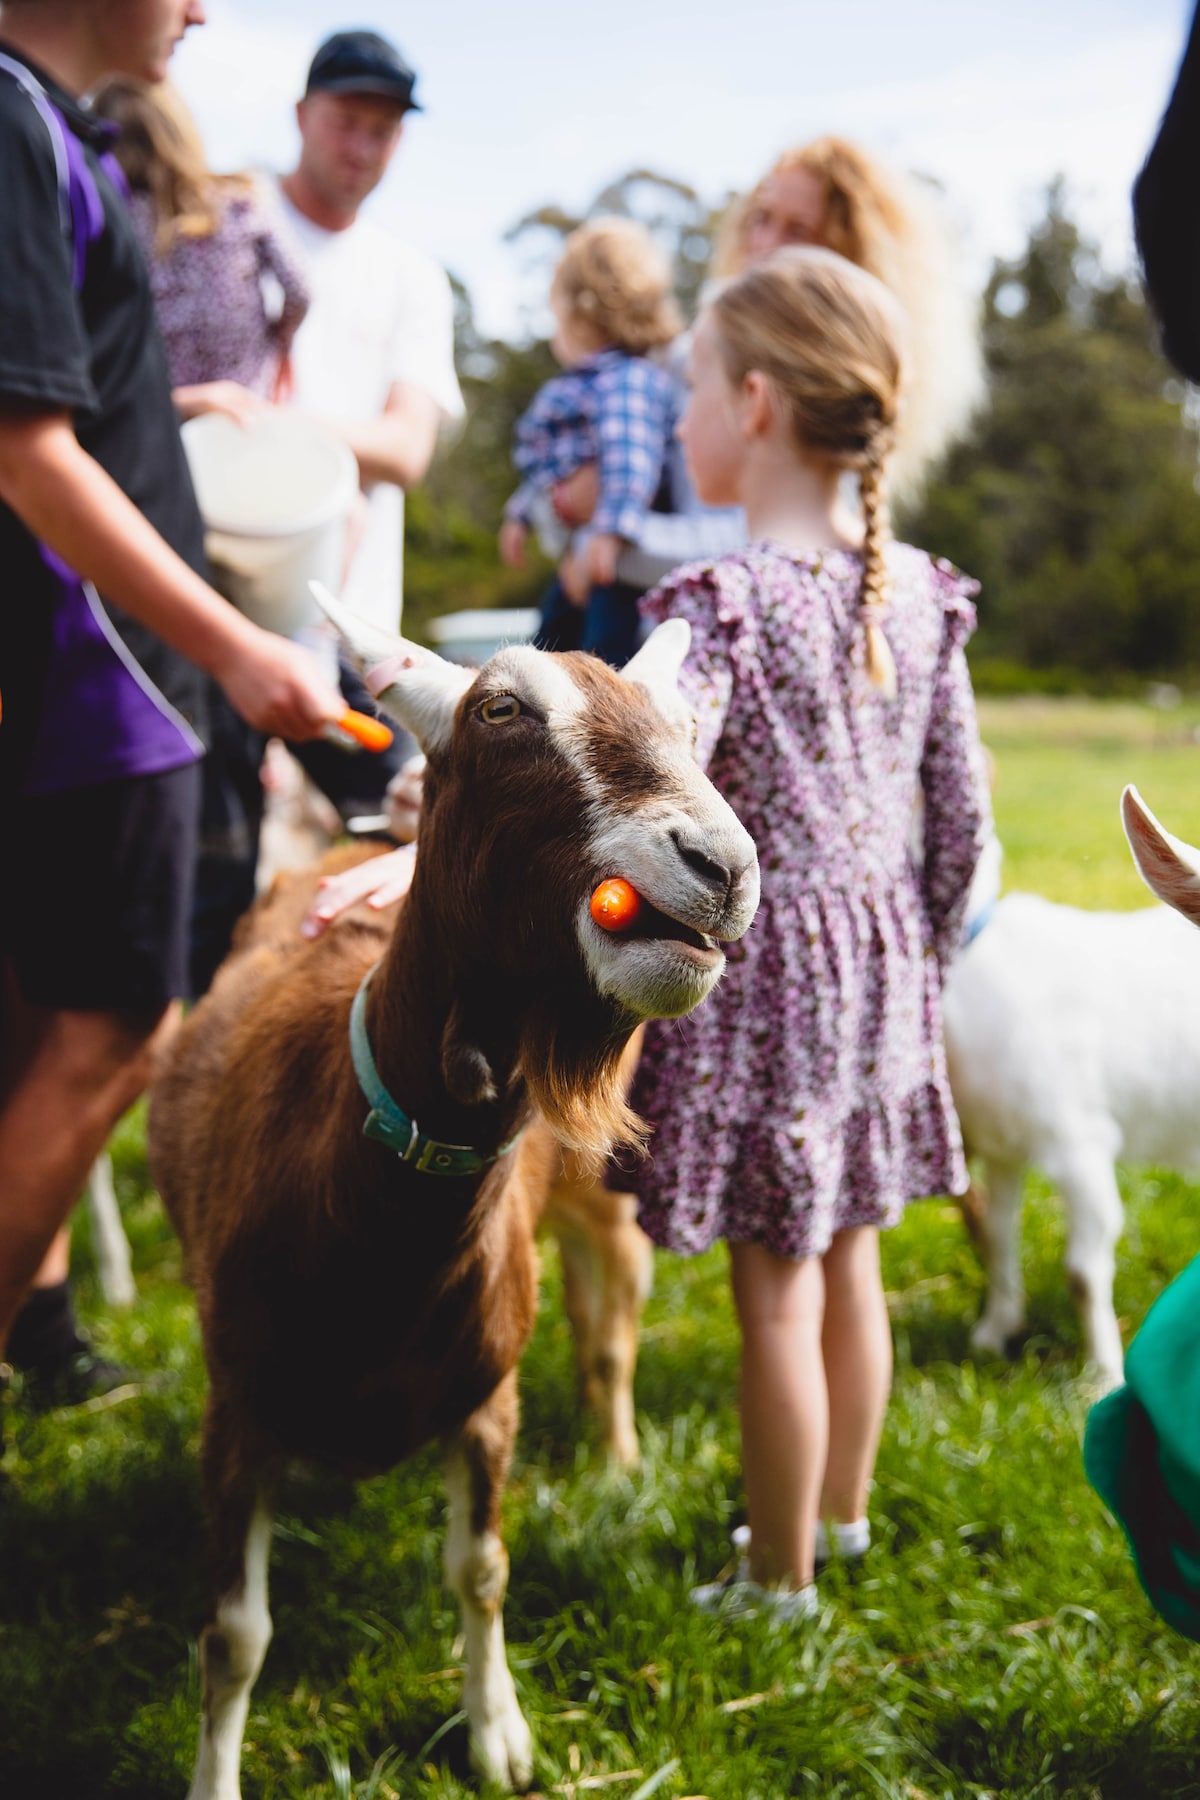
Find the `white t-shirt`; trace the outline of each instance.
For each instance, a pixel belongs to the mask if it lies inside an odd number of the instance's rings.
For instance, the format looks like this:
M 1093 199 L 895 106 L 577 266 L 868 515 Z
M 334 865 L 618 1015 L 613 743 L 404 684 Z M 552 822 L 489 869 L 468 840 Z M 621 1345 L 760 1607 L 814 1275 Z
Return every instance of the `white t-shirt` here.
M 424 254 L 396 240 L 366 216 L 342 231 L 327 231 L 299 212 L 279 189 L 281 212 L 302 252 L 312 294 L 310 308 L 293 342 L 294 404 L 316 416 L 353 425 L 380 414 L 395 382 L 410 383 L 430 394 L 447 420 L 461 418 L 464 408 L 453 361 L 453 304 L 449 282 L 443 270 Z M 397 629 L 402 594 L 403 490 L 389 483 L 378 482 L 368 489 L 368 517 L 341 596 L 352 609 L 388 629 Z

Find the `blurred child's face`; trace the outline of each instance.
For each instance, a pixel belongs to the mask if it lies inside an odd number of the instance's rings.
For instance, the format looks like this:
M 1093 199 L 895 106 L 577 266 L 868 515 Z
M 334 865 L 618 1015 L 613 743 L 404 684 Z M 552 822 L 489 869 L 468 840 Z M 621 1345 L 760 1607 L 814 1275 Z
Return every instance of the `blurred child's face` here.
M 822 182 L 804 166 L 773 171 L 765 178 L 747 215 L 742 234 L 744 266 L 752 266 L 782 247 L 794 245 L 823 245 L 826 225 L 826 200 Z
M 741 499 L 739 483 L 746 456 L 746 439 L 741 425 L 738 390 L 730 380 L 722 358 L 719 331 L 712 311 L 702 313 L 693 334 L 688 367 L 688 402 L 677 432 L 697 494 L 705 504 L 717 506 L 738 504 Z

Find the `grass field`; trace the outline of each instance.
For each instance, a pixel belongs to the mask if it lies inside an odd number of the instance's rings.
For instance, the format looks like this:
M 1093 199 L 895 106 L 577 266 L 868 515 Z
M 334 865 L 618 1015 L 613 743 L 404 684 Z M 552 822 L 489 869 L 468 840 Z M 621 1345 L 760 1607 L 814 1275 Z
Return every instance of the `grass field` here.
M 1078 1450 L 1086 1412 L 1077 1322 L 1061 1278 L 1062 1220 L 1043 1183 L 1033 1179 L 1026 1222 L 1031 1331 L 1019 1361 L 975 1363 L 967 1346 L 983 1283 L 955 1208 L 923 1201 L 884 1242 L 898 1366 L 872 1507 L 877 1542 L 860 1568 L 823 1575 L 820 1623 L 781 1631 L 761 1621 L 718 1625 L 688 1610 L 687 1586 L 721 1566 L 740 1504 L 734 1401 L 737 1351 L 722 1252 L 689 1262 L 660 1257 L 637 1383 L 645 1466 L 629 1478 L 598 1472 L 579 1439 L 570 1344 L 548 1255 L 541 1318 L 523 1369 L 523 1429 L 505 1516 L 513 1572 L 506 1614 L 512 1668 L 537 1740 L 537 1791 L 543 1795 L 777 1800 L 788 1795 L 1123 1800 L 1200 1795 L 1200 1652 L 1159 1623 L 1137 1585 L 1120 1533 L 1084 1480 Z M 0 1794 L 51 1800 L 182 1800 L 191 1767 L 198 1707 L 194 1636 L 204 1611 L 196 1448 L 204 1379 L 177 1247 L 147 1186 L 139 1118 L 121 1128 L 115 1156 L 142 1298 L 132 1315 L 110 1315 L 98 1304 L 83 1224 L 77 1245 L 82 1303 L 104 1348 L 148 1376 L 121 1404 L 39 1417 L 8 1407 L 9 1450 L 0 1497 Z M 317 1795 L 362 1800 L 468 1795 L 455 1607 L 440 1580 L 442 1497 L 436 1457 L 363 1485 L 298 1475 L 286 1490 L 271 1574 L 276 1637 L 252 1701 L 243 1768 L 245 1800 Z M 1191 743 L 1196 713 L 1080 703 L 993 701 L 981 708 L 998 769 L 996 801 L 1010 885 L 1097 907 L 1143 902 L 1116 820 L 1120 786 L 1131 777 L 1171 829 L 1200 841 L 1200 753 Z M 1115 1298 L 1128 1335 L 1162 1287 L 1200 1248 L 1200 1190 L 1163 1171 L 1124 1172 L 1128 1219 Z

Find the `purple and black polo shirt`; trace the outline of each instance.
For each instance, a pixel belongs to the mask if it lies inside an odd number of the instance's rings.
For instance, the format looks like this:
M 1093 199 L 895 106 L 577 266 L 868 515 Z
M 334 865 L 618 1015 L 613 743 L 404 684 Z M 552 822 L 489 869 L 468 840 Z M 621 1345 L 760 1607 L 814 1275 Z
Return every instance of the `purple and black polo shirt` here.
M 0 41 L 0 408 L 71 412 L 78 440 L 189 565 L 205 574 L 203 530 L 181 442 L 144 258 L 121 195 L 105 166 L 109 128 L 90 118 L 70 95 Z M 56 793 L 182 767 L 202 755 L 204 679 L 199 670 L 82 581 L 0 501 L 0 800 Z

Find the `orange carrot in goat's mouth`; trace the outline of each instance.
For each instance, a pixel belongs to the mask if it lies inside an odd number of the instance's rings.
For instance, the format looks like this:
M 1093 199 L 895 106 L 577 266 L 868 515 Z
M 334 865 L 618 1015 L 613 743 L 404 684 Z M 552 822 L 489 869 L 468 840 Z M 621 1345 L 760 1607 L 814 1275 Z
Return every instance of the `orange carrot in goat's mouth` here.
M 614 933 L 629 930 L 636 921 L 642 906 L 642 897 L 628 881 L 618 877 L 605 880 L 593 892 L 590 902 L 590 910 L 593 920 L 603 929 Z

